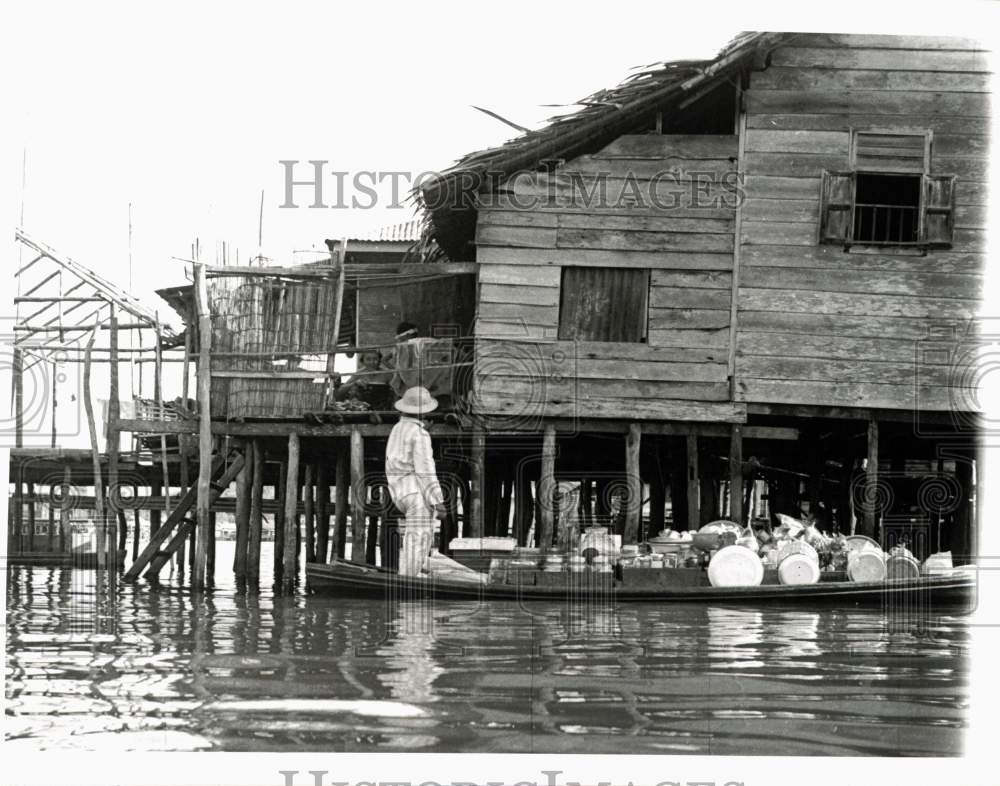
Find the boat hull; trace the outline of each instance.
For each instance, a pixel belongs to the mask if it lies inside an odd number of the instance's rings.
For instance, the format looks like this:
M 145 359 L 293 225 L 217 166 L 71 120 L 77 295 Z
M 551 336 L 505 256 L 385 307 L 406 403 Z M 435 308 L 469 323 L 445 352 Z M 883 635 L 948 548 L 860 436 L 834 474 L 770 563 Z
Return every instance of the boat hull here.
M 969 573 L 909 580 L 863 583 L 840 581 L 794 586 L 771 584 L 749 587 L 673 586 L 629 586 L 607 574 L 560 574 L 564 579 L 540 585 L 525 581 L 484 585 L 448 580 L 404 577 L 387 570 L 344 562 L 309 564 L 306 568 L 307 585 L 313 594 L 343 597 L 394 599 L 475 600 L 547 601 L 598 598 L 621 602 L 695 602 L 705 604 L 736 604 L 757 605 L 799 603 L 811 604 L 870 605 L 898 604 L 910 601 L 922 604 L 957 606 L 966 611 L 974 609 L 976 598 L 976 578 Z

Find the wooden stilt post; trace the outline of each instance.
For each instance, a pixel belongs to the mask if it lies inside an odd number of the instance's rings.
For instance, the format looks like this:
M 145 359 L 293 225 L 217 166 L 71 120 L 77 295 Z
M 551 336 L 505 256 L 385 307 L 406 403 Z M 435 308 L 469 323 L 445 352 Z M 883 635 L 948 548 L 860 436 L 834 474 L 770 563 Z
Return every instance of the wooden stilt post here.
M 69 554 L 72 550 L 71 507 L 72 492 L 72 474 L 70 464 L 65 464 L 63 468 L 63 480 L 61 496 L 60 521 L 60 551 Z
M 133 496 L 137 503 L 133 513 L 133 525 L 132 556 L 132 562 L 138 558 L 140 548 L 141 526 L 141 509 L 139 505 L 140 494 L 138 484 L 133 484 Z
M 321 563 L 326 563 L 329 558 L 329 505 L 330 497 L 328 464 L 325 458 L 317 466 L 316 473 L 317 477 L 316 496 L 316 536 L 314 560 Z
M 512 477 L 507 477 L 502 479 L 502 484 L 499 503 L 497 535 L 501 537 L 508 537 L 510 529 L 513 489 L 514 482 Z M 509 470 L 510 466 L 508 463 L 507 467 Z
M 154 362 L 154 397 L 158 412 L 163 405 L 162 386 L 162 349 L 161 345 L 162 335 L 157 317 L 155 325 Z M 166 491 L 165 498 L 165 511 L 168 518 L 172 510 L 169 489 L 171 487 L 165 434 L 160 434 L 160 450 L 161 468 L 163 476 L 163 483 Z M 182 567 L 183 567 L 183 552 L 182 550 L 177 553 Z
M 350 494 L 350 453 L 342 446 L 338 446 L 335 481 L 335 536 L 334 540 L 335 552 L 338 559 L 344 559 L 346 552 L 346 531 L 348 510 Z
M 500 492 L 500 469 L 498 465 L 499 461 L 494 460 L 489 473 L 483 472 L 482 496 L 483 524 L 483 535 L 487 537 L 496 536 L 498 519 L 498 503 Z
M 8 554 L 23 551 L 23 476 L 23 469 L 19 462 L 16 466 L 12 467 L 14 476 L 14 490 L 12 503 L 11 518 L 11 524 L 8 528 Z
M 247 569 L 248 585 L 255 589 L 259 589 L 261 542 L 262 542 L 264 461 L 265 455 L 263 440 L 255 439 L 253 449 L 253 475 L 251 491 L 249 525 L 249 535 L 247 559 Z
M 742 424 L 732 424 L 730 434 L 729 459 L 729 519 L 738 523 L 745 524 L 745 513 L 743 503 L 743 481 Z
M 161 518 L 161 510 L 157 507 L 159 504 L 159 498 L 162 494 L 162 486 L 160 480 L 152 480 L 150 487 L 150 497 L 157 498 L 157 501 L 152 503 L 149 511 L 150 525 L 150 538 L 159 529 L 162 523 Z
M 235 536 L 235 549 L 233 570 L 238 585 L 244 584 L 248 577 L 248 548 L 250 535 L 251 501 L 254 465 L 254 441 L 246 440 L 243 445 L 245 458 L 243 466 L 236 477 L 235 520 L 236 531 Z
M 547 550 L 551 548 L 553 539 L 555 492 L 555 479 L 554 475 L 555 467 L 556 441 L 555 429 L 553 425 L 546 425 L 544 430 L 542 451 L 541 470 L 538 495 L 539 511 L 539 538 L 540 548 Z
M 284 504 L 285 508 L 285 525 L 284 538 L 285 542 L 284 559 L 282 568 L 282 587 L 284 591 L 289 591 L 294 587 L 294 582 L 297 558 L 297 552 L 295 548 L 298 526 L 298 490 L 300 439 L 298 433 L 292 432 L 288 439 L 288 465 Z
M 365 522 L 364 509 L 365 505 L 364 456 L 364 448 L 363 437 L 359 429 L 355 428 L 351 430 L 350 445 L 351 505 L 351 530 L 352 538 L 351 561 L 361 563 L 365 562 L 365 543 L 364 534 Z
M 187 410 L 189 401 L 189 386 L 190 368 L 192 349 L 192 334 L 190 326 L 194 321 L 194 316 L 189 312 L 189 325 L 184 334 L 184 352 L 182 372 L 182 406 Z M 190 488 L 190 463 L 188 453 L 188 435 L 177 435 L 178 445 L 181 492 L 182 496 L 187 493 Z M 214 582 L 214 547 L 215 529 L 213 524 L 207 549 L 210 553 L 209 560 L 212 566 L 206 565 L 208 583 Z M 196 548 L 197 528 L 192 528 L 190 538 L 190 551 L 193 561 Z
M 703 440 L 699 445 L 698 454 L 698 474 L 699 518 L 700 526 L 718 518 L 717 511 L 718 503 L 717 486 L 719 471 L 707 458 L 707 446 Z
M 120 410 L 118 387 L 118 313 L 113 303 L 109 307 L 110 312 L 108 323 L 110 330 L 109 339 L 108 378 L 108 419 L 105 436 L 108 456 L 108 505 L 110 512 L 111 531 L 108 540 L 108 561 L 114 569 L 118 566 L 118 550 L 119 530 L 124 524 L 121 506 L 121 490 L 118 486 L 118 450 L 119 446 L 118 425 Z
M 628 493 L 623 539 L 623 543 L 632 544 L 637 543 L 642 511 L 642 485 L 640 471 L 641 426 L 634 422 L 629 424 L 629 430 L 625 440 L 626 462 L 626 474 Z
M 699 472 L 698 435 L 690 434 L 685 437 L 686 449 L 686 489 L 687 511 L 687 523 L 689 531 L 696 531 L 700 526 Z
M 313 462 L 307 462 L 305 465 L 303 487 L 303 500 L 304 522 L 306 538 L 305 553 L 305 559 L 307 563 L 316 561 L 316 535 L 314 511 L 314 484 L 315 466 Z
M 971 457 L 960 456 L 955 458 L 955 480 L 959 488 L 957 502 L 952 515 L 952 530 L 949 534 L 948 543 L 953 556 L 953 564 L 958 565 L 966 565 L 973 561 L 971 550 L 972 541 L 971 532 L 973 527 L 972 492 L 972 479 L 973 475 Z
M 21 349 L 15 348 L 13 352 L 13 374 L 14 396 L 15 430 L 15 447 L 19 448 L 23 447 L 23 419 L 24 415 L 23 404 L 23 354 Z
M 197 371 L 197 382 L 199 413 L 199 468 L 196 515 L 198 533 L 191 579 L 192 586 L 196 591 L 204 588 L 207 569 L 207 547 L 210 531 L 209 515 L 212 465 L 211 402 L 211 351 L 212 329 L 206 282 L 203 266 L 197 262 L 194 266 L 194 287 L 198 313 L 199 351 Z
M 442 480 L 442 487 L 445 497 L 446 518 L 441 522 L 440 550 L 442 554 L 450 555 L 450 547 L 451 540 L 459 535 L 458 507 L 460 492 L 460 483 L 453 473 L 448 473 L 447 477 Z M 388 497 L 388 488 L 383 488 L 382 509 L 386 510 L 392 504 Z M 388 528 L 388 514 L 383 519 L 383 534 Z
M 666 486 L 658 466 L 654 465 L 653 473 L 650 479 L 650 519 L 648 528 L 645 533 L 640 533 L 640 538 L 647 538 L 658 535 L 665 527 Z
M 531 527 L 532 512 L 534 507 L 531 493 L 530 480 L 524 468 L 518 465 L 514 481 L 515 529 L 515 536 L 519 546 L 525 546 L 527 542 L 527 537 Z
M 56 538 L 57 536 L 55 522 L 55 509 L 53 504 L 54 494 L 54 488 L 50 483 L 47 498 L 48 502 L 47 505 L 48 517 L 46 539 L 46 551 L 52 554 L 56 549 Z
M 371 484 L 368 489 L 371 501 L 371 512 L 368 518 L 368 526 L 366 536 L 365 561 L 368 565 L 376 565 L 376 555 L 378 543 L 379 521 L 379 517 L 378 512 L 381 506 L 381 496 L 382 490 L 379 485 Z
M 208 539 L 206 545 L 206 579 L 205 584 L 206 588 L 214 588 L 215 584 L 216 562 L 216 529 L 217 523 L 215 510 L 211 510 L 209 516 Z M 192 553 L 196 552 L 197 537 L 193 531 L 192 535 L 194 548 L 192 549 Z
M 276 510 L 274 516 L 274 537 L 273 572 L 275 587 L 280 585 L 283 577 L 284 561 L 285 513 L 285 499 L 287 491 L 287 460 L 283 458 L 279 463 L 279 477 L 274 493 L 274 498 L 276 502 Z
M 478 427 L 472 434 L 471 439 L 470 489 L 471 495 L 469 502 L 468 520 L 466 537 L 478 538 L 484 535 L 484 521 L 483 502 L 485 479 L 485 433 Z
M 863 535 L 874 538 L 876 534 L 877 518 L 878 514 L 877 507 L 880 496 L 878 492 L 879 435 L 878 421 L 872 415 L 868 422 L 866 484 L 865 505 L 863 519 Z
M 85 351 L 83 387 L 84 403 L 90 436 L 96 516 L 95 524 L 96 528 L 96 544 L 98 569 L 106 568 L 106 527 L 100 453 L 92 400 L 90 381 L 91 376 L 92 352 L 97 333 L 96 327 L 91 333 Z
M 36 512 L 36 487 L 34 483 L 28 483 L 28 519 L 29 541 L 29 551 L 34 552 L 35 548 Z

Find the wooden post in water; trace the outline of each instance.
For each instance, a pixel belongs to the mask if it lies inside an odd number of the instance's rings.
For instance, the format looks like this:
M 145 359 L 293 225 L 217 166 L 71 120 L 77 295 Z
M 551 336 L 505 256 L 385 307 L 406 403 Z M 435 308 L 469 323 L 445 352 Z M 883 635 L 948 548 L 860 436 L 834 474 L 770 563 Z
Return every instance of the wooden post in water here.
M 501 479 L 501 484 L 500 497 L 498 505 L 498 516 L 497 533 L 499 537 L 508 537 L 510 529 L 510 525 L 512 505 L 513 485 L 514 484 L 513 477 L 508 476 Z M 505 467 L 509 473 L 513 471 L 511 463 L 508 462 Z
M 950 547 L 954 556 L 955 565 L 965 565 L 977 563 L 976 544 L 977 539 L 974 494 L 975 489 L 973 455 L 957 457 L 955 463 L 955 479 L 959 488 L 957 504 L 953 514 L 953 524 L 954 530 L 950 538 Z
M 110 333 L 109 338 L 110 349 L 109 368 L 109 395 L 106 434 L 108 470 L 108 500 L 112 525 L 108 546 L 111 557 L 110 562 L 113 568 L 118 567 L 117 550 L 119 546 L 117 534 L 119 526 L 123 526 L 123 517 L 120 505 L 121 493 L 119 487 L 119 436 L 118 423 L 120 414 L 119 389 L 118 321 L 115 305 L 111 303 L 109 322 Z
M 516 471 L 515 480 L 514 502 L 515 506 L 515 535 L 519 546 L 526 546 L 527 538 L 531 527 L 534 504 L 532 497 L 530 480 L 524 467 L 519 466 Z
M 351 530 L 352 538 L 351 561 L 362 564 L 365 560 L 365 518 L 364 511 L 365 507 L 364 448 L 363 437 L 359 429 L 355 427 L 351 430 L 350 445 L 351 503 Z
M 157 501 L 152 503 L 149 510 L 150 528 L 150 538 L 161 527 L 161 512 L 158 507 L 160 497 L 162 493 L 162 486 L 160 480 L 152 480 L 150 487 L 150 497 L 157 498 Z
M 458 516 L 458 500 L 460 492 L 460 484 L 454 474 L 450 473 L 447 477 L 443 478 L 441 483 L 445 499 L 446 518 L 441 522 L 440 552 L 450 556 L 450 540 L 460 535 Z M 381 489 L 380 508 L 384 511 L 382 525 L 382 539 L 384 543 L 388 537 L 389 522 L 392 503 L 387 485 Z
M 626 477 L 628 493 L 623 536 L 623 543 L 632 544 L 637 543 L 642 509 L 642 486 L 640 470 L 641 426 L 633 421 L 629 426 L 625 442 L 626 460 Z
M 485 488 L 485 434 L 481 427 L 476 427 L 471 436 L 470 493 L 468 504 L 468 516 L 466 537 L 478 538 L 484 535 L 484 526 L 483 500 Z
M 546 424 L 544 432 L 542 449 L 541 470 L 538 491 L 539 515 L 539 540 L 540 548 L 547 551 L 551 548 L 553 539 L 555 492 L 555 465 L 556 443 L 555 426 Z
M 259 588 L 260 572 L 260 560 L 262 536 L 263 514 L 262 508 L 263 498 L 264 465 L 265 453 L 263 441 L 255 438 L 253 446 L 253 475 L 251 491 L 248 550 L 247 557 L 247 570 L 248 584 L 255 590 Z
M 273 572 L 275 588 L 280 586 L 283 574 L 284 558 L 285 514 L 285 499 L 287 484 L 287 461 L 283 457 L 279 462 L 278 481 L 274 488 L 274 497 L 276 505 L 274 516 L 274 541 L 275 545 L 273 557 Z
M 135 561 L 138 557 L 140 549 L 141 525 L 141 520 L 140 493 L 138 484 L 133 484 L 133 497 L 136 502 L 136 506 L 133 511 L 133 528 L 132 551 L 131 560 Z
M 162 383 L 162 336 L 157 315 L 155 324 L 154 337 L 154 396 L 157 412 L 161 411 L 163 406 Z M 168 519 L 172 511 L 170 492 L 171 486 L 165 434 L 160 434 L 160 456 L 165 492 L 165 512 Z M 183 571 L 184 565 L 184 544 L 177 551 L 179 569 Z
M 53 553 L 56 549 L 55 509 L 53 504 L 54 496 L 54 488 L 50 483 L 47 498 L 48 502 L 47 506 L 48 512 L 48 517 L 46 539 L 46 552 Z
M 29 551 L 33 552 L 35 548 L 36 510 L 36 487 L 34 483 L 28 482 L 28 518 L 29 540 Z
M 316 535 L 314 560 L 321 563 L 327 563 L 329 556 L 329 509 L 330 493 L 329 484 L 330 476 L 327 462 L 325 458 L 318 463 L 316 471 L 317 476 L 316 499 Z
M 61 497 L 60 520 L 60 551 L 69 554 L 72 550 L 71 499 L 73 494 L 72 485 L 72 474 L 70 465 L 66 463 L 63 468 L 63 481 Z
M 12 523 L 8 527 L 8 555 L 23 550 L 23 485 L 22 481 L 23 473 L 23 467 L 18 463 L 14 469 L 14 492 L 9 515 Z
M 335 482 L 335 539 L 336 558 L 344 559 L 346 552 L 346 531 L 349 500 L 350 473 L 349 462 L 350 457 L 348 451 L 338 445 Z
M 234 574 L 238 585 L 242 585 L 248 577 L 248 549 L 250 524 L 251 490 L 254 466 L 254 442 L 248 439 L 243 443 L 244 463 L 236 477 L 235 520 L 235 550 L 233 568 Z
M 294 586 L 297 552 L 295 547 L 298 527 L 297 515 L 300 439 L 298 433 L 292 432 L 288 439 L 288 464 L 284 506 L 285 504 L 285 521 L 284 540 L 285 544 L 282 574 L 282 591 L 291 591 Z
M 96 327 L 91 333 L 85 349 L 83 384 L 84 403 L 90 437 L 96 517 L 95 515 L 97 561 L 98 569 L 106 568 L 106 546 L 105 513 L 99 445 L 94 414 L 90 384 L 93 346 L 96 339 L 97 331 Z
M 742 427 L 741 423 L 731 425 L 729 453 L 729 496 L 730 502 L 729 519 L 738 523 L 744 524 L 745 513 L 743 503 L 743 484 Z
M 688 434 L 685 439 L 686 451 L 686 490 L 687 512 L 687 529 L 692 532 L 698 531 L 700 524 L 699 468 L 698 436 L 694 434 Z
M 874 538 L 876 533 L 877 511 L 880 495 L 878 491 L 879 435 L 878 421 L 872 416 L 868 420 L 867 439 L 867 449 L 866 488 L 864 496 L 865 505 L 863 513 L 863 530 L 860 534 Z
M 192 349 L 192 336 L 191 329 L 186 329 L 184 335 L 184 351 L 182 371 L 182 406 L 188 410 L 190 368 Z M 180 468 L 180 480 L 182 497 L 190 488 L 190 471 L 187 440 L 189 435 L 177 435 Z M 214 547 L 215 529 L 213 524 L 211 528 L 210 540 L 207 546 L 208 558 L 206 566 L 206 580 L 209 587 L 214 585 Z M 196 548 L 197 534 L 197 528 L 192 528 L 190 538 L 190 551 L 193 561 Z M 194 323 L 194 317 L 189 308 L 188 315 L 188 325 Z
M 215 584 L 216 560 L 216 529 L 217 523 L 215 510 L 210 510 L 209 517 L 208 540 L 206 544 L 206 588 L 214 588 Z M 192 532 L 192 539 L 194 537 L 192 553 L 196 551 L 197 538 Z
M 304 469 L 303 492 L 303 500 L 304 522 L 306 539 L 305 550 L 305 561 L 308 563 L 316 561 L 316 523 L 314 515 L 314 485 L 315 463 L 307 462 Z
M 666 485 L 658 463 L 654 463 L 649 485 L 650 491 L 650 519 L 647 531 L 639 534 L 641 539 L 647 539 L 658 534 L 665 528 L 665 517 Z
M 204 267 L 197 262 L 194 266 L 194 286 L 198 315 L 199 348 L 197 386 L 199 410 L 199 472 L 197 490 L 197 513 L 196 517 L 198 533 L 191 579 L 192 586 L 196 591 L 204 588 L 207 569 L 207 546 L 210 528 L 209 513 L 212 464 L 211 403 L 211 351 L 212 329 Z
M 365 562 L 370 565 L 376 565 L 376 556 L 378 548 L 378 544 L 380 517 L 380 511 L 382 507 L 382 494 L 386 493 L 379 484 L 370 484 L 367 492 L 370 496 L 370 514 L 368 518 L 368 525 L 366 537 Z

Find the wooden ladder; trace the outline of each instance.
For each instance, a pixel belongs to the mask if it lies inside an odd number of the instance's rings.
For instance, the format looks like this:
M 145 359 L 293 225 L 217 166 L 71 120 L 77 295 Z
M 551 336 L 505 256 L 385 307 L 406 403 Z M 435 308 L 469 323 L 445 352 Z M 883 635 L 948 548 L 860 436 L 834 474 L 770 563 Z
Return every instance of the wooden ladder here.
M 155 579 L 162 568 L 190 534 L 196 525 L 196 516 L 187 516 L 197 501 L 197 486 L 192 486 L 181 498 L 169 516 L 151 537 L 150 541 L 124 575 L 123 580 L 127 582 L 135 582 L 145 567 L 148 567 L 144 578 Z M 244 466 L 244 457 L 243 452 L 233 449 L 226 458 L 218 453 L 212 460 L 212 481 L 210 487 L 209 506 L 213 505 Z

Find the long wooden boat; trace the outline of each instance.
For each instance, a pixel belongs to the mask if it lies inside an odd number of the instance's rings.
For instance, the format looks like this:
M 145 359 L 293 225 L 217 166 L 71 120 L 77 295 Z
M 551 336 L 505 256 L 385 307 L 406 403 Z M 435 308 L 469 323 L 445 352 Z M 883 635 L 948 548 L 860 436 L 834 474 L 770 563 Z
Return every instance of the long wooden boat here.
M 956 571 L 949 575 L 922 577 L 918 579 L 862 583 L 845 580 L 825 580 L 813 585 L 792 586 L 777 584 L 733 588 L 715 587 L 693 582 L 679 574 L 675 583 L 667 575 L 660 583 L 632 581 L 612 574 L 582 573 L 545 574 L 537 570 L 507 575 L 504 583 L 478 583 L 441 577 L 405 577 L 386 569 L 342 561 L 329 564 L 310 563 L 306 567 L 307 586 L 315 594 L 340 597 L 453 600 L 583 600 L 589 597 L 609 598 L 616 602 L 696 602 L 706 604 L 741 604 L 756 605 L 789 603 L 859 605 L 916 603 L 965 607 L 966 612 L 974 608 L 976 599 L 976 575 L 971 571 Z M 661 569 L 659 573 L 670 574 L 670 569 Z

